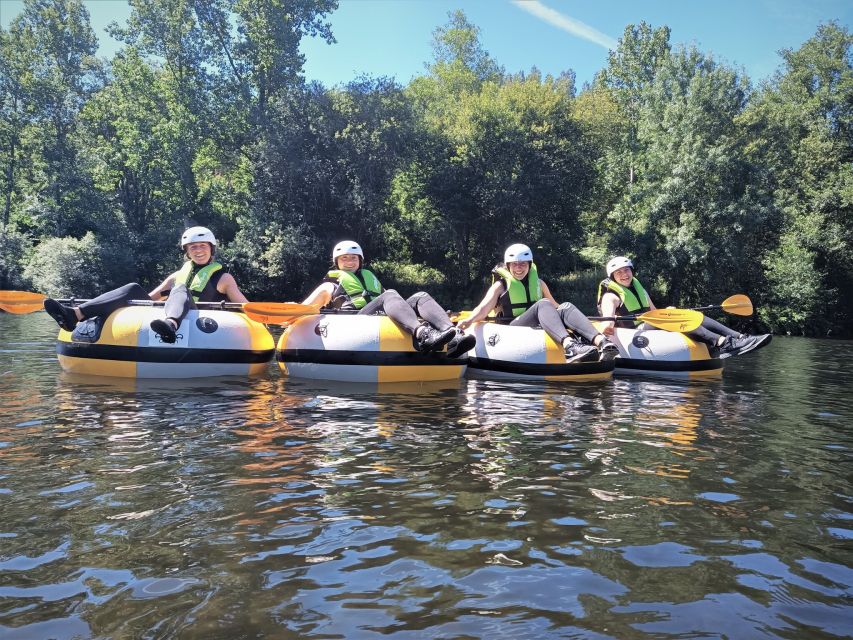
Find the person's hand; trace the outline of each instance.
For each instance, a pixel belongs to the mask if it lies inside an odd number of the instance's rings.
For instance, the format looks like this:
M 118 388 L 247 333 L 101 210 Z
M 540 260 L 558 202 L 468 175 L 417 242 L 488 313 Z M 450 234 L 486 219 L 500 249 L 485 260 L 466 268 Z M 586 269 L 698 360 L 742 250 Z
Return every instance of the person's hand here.
M 471 320 L 466 318 L 457 322 L 457 328 L 464 331 L 466 329 L 471 325 Z
M 611 336 L 615 334 L 615 328 L 612 326 L 608 326 L 603 329 L 602 332 L 604 335 Z

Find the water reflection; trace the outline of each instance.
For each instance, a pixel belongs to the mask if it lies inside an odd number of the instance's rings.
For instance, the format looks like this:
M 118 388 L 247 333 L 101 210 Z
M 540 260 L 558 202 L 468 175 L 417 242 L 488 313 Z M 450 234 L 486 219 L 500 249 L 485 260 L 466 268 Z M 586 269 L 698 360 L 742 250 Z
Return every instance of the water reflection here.
M 518 637 L 813 637 L 850 635 L 851 542 L 849 394 L 853 344 L 778 339 L 751 359 L 734 359 L 722 380 L 688 384 L 630 378 L 592 386 L 474 381 L 379 387 L 287 380 L 276 372 L 255 380 L 141 381 L 72 378 L 59 374 L 55 356 L 41 341 L 52 339 L 52 327 L 0 318 L 0 637 Z

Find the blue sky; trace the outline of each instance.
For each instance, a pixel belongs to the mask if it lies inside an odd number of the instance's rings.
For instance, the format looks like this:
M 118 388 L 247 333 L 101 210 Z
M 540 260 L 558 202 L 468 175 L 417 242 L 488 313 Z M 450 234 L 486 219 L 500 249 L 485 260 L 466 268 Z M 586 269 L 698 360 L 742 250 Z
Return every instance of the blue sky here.
M 528 71 L 534 66 L 546 73 L 557 74 L 570 68 L 576 72 L 579 88 L 606 65 L 608 47 L 613 47 L 627 24 L 644 20 L 654 26 L 669 25 L 672 44 L 693 44 L 729 64 L 744 69 L 754 82 L 768 77 L 780 66 L 779 49 L 796 48 L 814 34 L 819 24 L 833 19 L 853 30 L 853 0 L 608 0 L 600 2 L 573 0 L 340 0 L 340 6 L 330 17 L 336 45 L 308 38 L 301 46 L 306 57 L 305 76 L 333 86 L 361 75 L 392 76 L 404 84 L 424 71 L 424 64 L 432 58 L 431 43 L 433 29 L 447 22 L 448 12 L 460 8 L 481 31 L 481 42 L 495 60 L 509 72 Z M 91 0 L 86 3 L 101 44 L 100 54 L 109 58 L 119 45 L 102 31 L 111 20 L 124 21 L 130 10 L 125 0 Z M 0 0 L 0 22 L 5 28 L 24 4 L 19 0 Z

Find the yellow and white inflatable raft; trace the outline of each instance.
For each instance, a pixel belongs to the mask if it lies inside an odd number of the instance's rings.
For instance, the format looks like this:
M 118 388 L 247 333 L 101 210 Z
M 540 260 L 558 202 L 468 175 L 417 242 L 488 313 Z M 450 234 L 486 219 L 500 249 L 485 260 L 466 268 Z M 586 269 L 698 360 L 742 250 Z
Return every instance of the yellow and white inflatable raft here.
M 461 378 L 465 374 L 466 362 L 464 358 L 450 360 L 442 353 L 419 353 L 414 349 L 412 337 L 386 316 L 377 316 L 346 314 L 318 314 L 299 318 L 285 330 L 278 342 L 277 359 L 283 374 L 295 377 L 339 381 L 380 383 L 449 380 Z
M 474 324 L 465 331 L 478 339 L 475 348 L 468 353 L 468 372 L 470 377 L 538 380 L 554 381 L 594 381 L 611 379 L 614 368 L 614 361 L 602 362 L 566 363 L 563 348 L 551 339 L 544 330 L 485 321 Z
M 186 378 L 231 375 L 245 376 L 264 372 L 274 353 L 274 340 L 264 325 L 250 319 L 242 313 L 222 310 L 191 310 L 178 329 L 178 340 L 173 344 L 163 343 L 149 325 L 153 319 L 163 317 L 162 307 L 132 306 L 117 310 L 104 319 L 95 318 L 78 323 L 73 333 L 60 330 L 56 348 L 60 364 L 65 371 L 72 373 L 131 378 Z
M 619 348 L 620 354 L 616 359 L 615 375 L 642 375 L 659 377 L 688 379 L 721 377 L 723 370 L 723 361 L 710 356 L 707 347 L 704 343 L 693 341 L 690 337 L 680 333 L 656 329 L 644 330 L 624 328 L 617 328 L 611 339 Z

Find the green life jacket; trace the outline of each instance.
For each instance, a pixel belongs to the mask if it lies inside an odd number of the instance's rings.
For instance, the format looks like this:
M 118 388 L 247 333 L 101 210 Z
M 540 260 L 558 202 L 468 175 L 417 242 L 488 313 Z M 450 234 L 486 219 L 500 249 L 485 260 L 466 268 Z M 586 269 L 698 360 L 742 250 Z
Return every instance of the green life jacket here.
M 612 292 L 619 296 L 621 303 L 617 309 L 615 314 L 619 315 L 643 313 L 649 310 L 651 304 L 649 296 L 637 278 L 633 277 L 630 287 L 624 287 L 614 280 L 607 278 L 601 281 L 598 288 L 598 305 L 600 310 L 601 301 L 604 294 L 608 292 Z M 628 325 L 637 325 L 642 324 L 642 322 L 636 320 Z
M 506 287 L 506 291 L 499 300 L 502 315 L 516 317 L 522 314 L 536 302 L 543 297 L 541 285 L 535 263 L 531 262 L 529 271 L 523 280 L 517 280 L 505 266 L 499 266 L 493 269 L 493 282 L 502 279 Z
M 349 299 L 349 302 L 354 305 L 356 309 L 361 309 L 374 298 L 378 297 L 382 292 L 382 288 L 381 284 L 375 275 L 370 271 L 366 269 L 360 269 L 355 272 L 351 272 L 343 270 L 333 270 L 328 272 L 327 277 L 330 279 L 336 280 L 343 289 Z
M 197 265 L 191 260 L 187 260 L 175 276 L 175 286 L 185 284 L 188 288 L 195 302 L 198 302 L 201 295 L 211 278 L 215 273 L 223 268 L 221 264 L 217 262 L 211 262 L 199 269 Z

